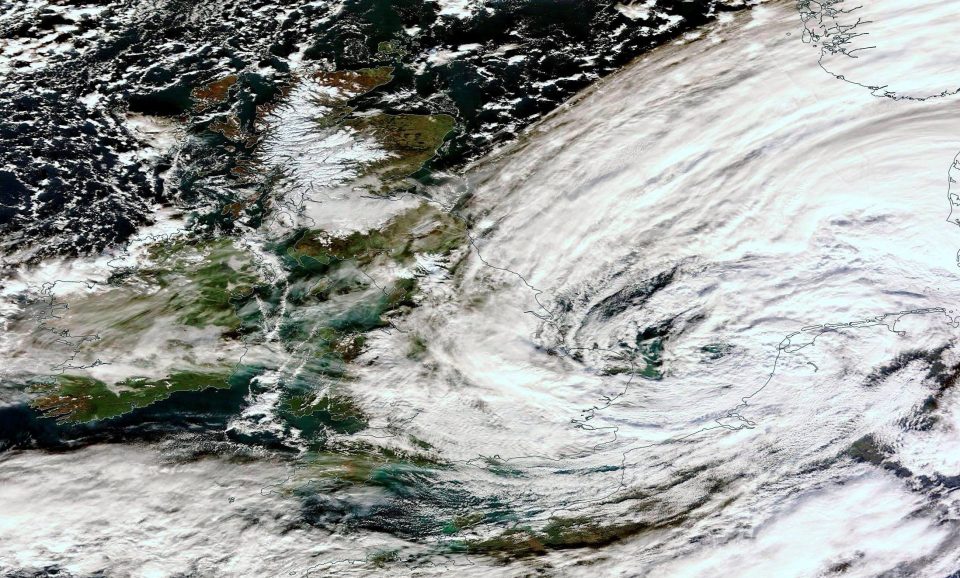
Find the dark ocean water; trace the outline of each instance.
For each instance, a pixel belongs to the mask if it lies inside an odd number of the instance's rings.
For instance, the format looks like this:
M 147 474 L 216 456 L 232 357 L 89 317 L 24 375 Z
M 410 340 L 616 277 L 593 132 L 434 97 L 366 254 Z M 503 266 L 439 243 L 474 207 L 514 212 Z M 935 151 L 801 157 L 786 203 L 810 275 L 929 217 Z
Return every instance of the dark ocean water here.
M 457 126 L 429 169 L 454 170 L 506 141 L 576 92 L 648 49 L 708 21 L 718 9 L 714 0 L 660 2 L 646 19 L 626 17 L 613 2 L 521 0 L 489 1 L 467 15 L 447 14 L 439 2 L 367 0 L 319 3 L 135 1 L 48 3 L 17 0 L 0 9 L 0 38 L 15 49 L 0 69 L 0 236 L 0 248 L 9 263 L 95 251 L 123 242 L 150 219 L 159 203 L 209 215 L 209 202 L 228 203 L 242 186 L 231 187 L 231 171 L 250 151 L 242 146 L 231 146 L 206 131 L 210 118 L 192 113 L 191 90 L 231 73 L 240 76 L 230 107 L 244 127 L 253 128 L 257 106 L 273 102 L 289 78 L 291 56 L 335 69 L 353 69 L 390 63 L 395 66 L 394 80 L 356 101 L 356 111 L 382 110 L 393 113 L 445 113 L 456 117 Z M 135 153 L 143 147 L 124 120 L 131 114 L 171 117 L 197 137 L 172 158 L 170 153 L 146 160 Z M 385 41 L 396 47 L 389 56 L 378 50 Z M 180 178 L 171 180 L 168 170 L 178 162 Z M 215 225 L 228 231 L 232 224 L 215 217 Z M 437 54 L 453 53 L 436 65 Z

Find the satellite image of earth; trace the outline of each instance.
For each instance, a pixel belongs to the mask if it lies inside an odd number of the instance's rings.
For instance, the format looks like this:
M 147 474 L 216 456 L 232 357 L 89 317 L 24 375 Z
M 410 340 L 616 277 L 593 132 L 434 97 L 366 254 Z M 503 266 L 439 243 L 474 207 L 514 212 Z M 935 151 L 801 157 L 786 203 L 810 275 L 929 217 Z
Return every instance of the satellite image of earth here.
M 0 0 L 0 576 L 21 578 L 301 576 L 960 577 L 960 166 L 960 12 L 945 0 Z

